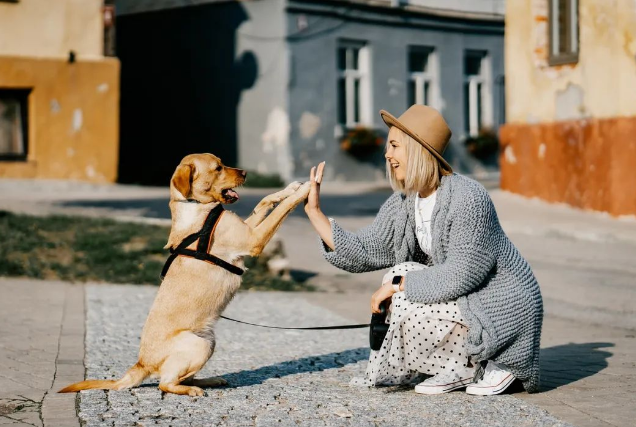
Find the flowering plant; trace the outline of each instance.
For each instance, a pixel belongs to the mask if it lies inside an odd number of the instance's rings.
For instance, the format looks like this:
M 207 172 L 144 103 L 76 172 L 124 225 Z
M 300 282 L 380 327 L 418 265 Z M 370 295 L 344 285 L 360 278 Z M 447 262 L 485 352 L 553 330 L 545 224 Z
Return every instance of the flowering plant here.
M 361 126 L 348 130 L 344 136 L 340 141 L 340 146 L 342 150 L 356 157 L 367 156 L 376 152 L 383 144 L 384 140 L 374 129 Z
M 476 137 L 467 137 L 464 142 L 469 153 L 478 159 L 484 160 L 498 152 L 499 146 L 499 141 L 496 132 L 491 129 L 481 129 Z

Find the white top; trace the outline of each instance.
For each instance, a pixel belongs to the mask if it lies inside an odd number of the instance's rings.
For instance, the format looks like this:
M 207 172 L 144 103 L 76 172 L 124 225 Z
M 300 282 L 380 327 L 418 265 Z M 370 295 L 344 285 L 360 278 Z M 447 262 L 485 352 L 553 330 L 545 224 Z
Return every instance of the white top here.
M 415 201 L 415 211 L 416 233 L 416 237 L 423 252 L 430 256 L 432 242 L 431 225 L 431 219 L 435 204 L 437 191 L 436 191 L 427 197 L 423 198 L 416 196 Z

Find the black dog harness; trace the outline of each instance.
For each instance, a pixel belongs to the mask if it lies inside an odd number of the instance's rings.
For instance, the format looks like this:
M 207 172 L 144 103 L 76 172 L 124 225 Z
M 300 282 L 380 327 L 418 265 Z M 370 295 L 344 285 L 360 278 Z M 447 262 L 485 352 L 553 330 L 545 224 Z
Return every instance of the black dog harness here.
M 194 258 L 220 267 L 234 274 L 241 276 L 244 272 L 244 270 L 221 259 L 209 253 L 212 236 L 218 222 L 225 211 L 222 205 L 220 204 L 211 210 L 207 217 L 201 230 L 188 236 L 175 248 L 170 249 L 171 255 L 168 257 L 161 273 L 161 280 L 165 277 L 173 261 L 179 256 L 184 256 Z M 198 241 L 196 250 L 188 249 L 189 246 Z

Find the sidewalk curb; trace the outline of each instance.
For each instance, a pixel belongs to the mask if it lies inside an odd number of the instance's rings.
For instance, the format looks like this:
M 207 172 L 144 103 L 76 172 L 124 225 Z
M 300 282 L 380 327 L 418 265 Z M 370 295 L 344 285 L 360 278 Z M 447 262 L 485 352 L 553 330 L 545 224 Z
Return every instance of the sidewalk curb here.
M 42 404 L 42 418 L 44 427 L 61 427 L 80 426 L 77 410 L 77 404 L 78 394 L 58 394 L 57 391 L 69 384 L 83 380 L 85 375 L 84 361 L 85 313 L 85 289 L 84 285 L 69 284 L 66 289 L 66 295 L 57 355 L 55 365 L 55 376 L 51 387 L 44 397 Z

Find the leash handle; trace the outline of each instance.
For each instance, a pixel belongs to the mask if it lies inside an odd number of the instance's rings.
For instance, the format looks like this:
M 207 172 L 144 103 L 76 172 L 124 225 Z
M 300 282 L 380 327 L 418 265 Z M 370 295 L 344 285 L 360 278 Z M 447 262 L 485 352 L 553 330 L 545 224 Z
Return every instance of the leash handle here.
M 220 316 L 220 318 L 238 323 L 259 327 L 266 328 L 274 329 L 293 330 L 330 330 L 353 329 L 366 328 L 370 326 L 369 324 L 338 325 L 334 326 L 310 327 L 282 327 L 266 325 L 256 324 L 238 320 L 223 316 Z

